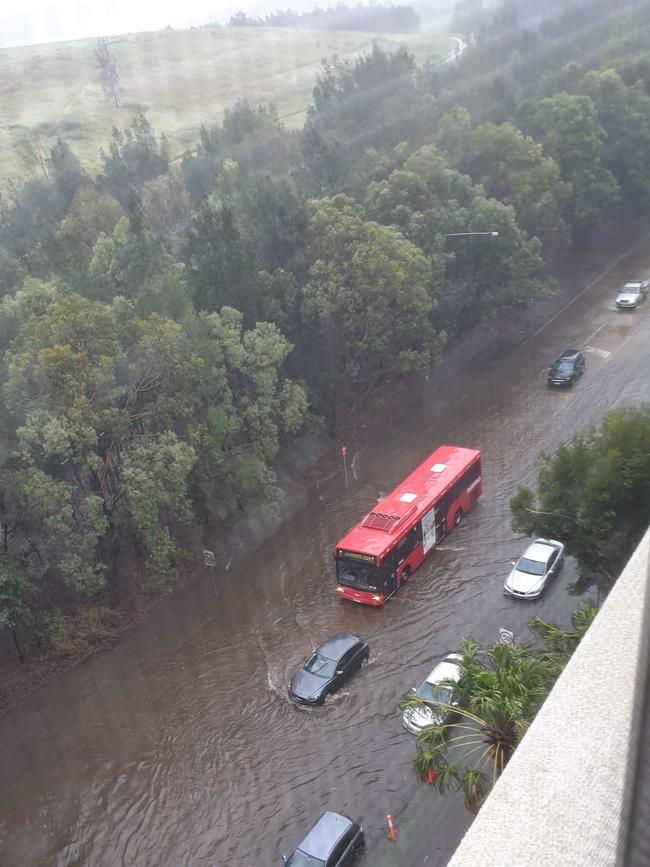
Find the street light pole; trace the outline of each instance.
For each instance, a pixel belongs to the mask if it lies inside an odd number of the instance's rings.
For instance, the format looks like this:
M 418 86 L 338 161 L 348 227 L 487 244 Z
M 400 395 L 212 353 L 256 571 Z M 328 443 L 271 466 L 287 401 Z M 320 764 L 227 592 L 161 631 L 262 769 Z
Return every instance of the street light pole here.
M 210 568 L 211 572 L 214 591 L 215 597 L 217 596 L 217 591 L 215 575 L 216 558 L 214 552 L 210 550 L 204 550 L 203 552 L 205 565 Z

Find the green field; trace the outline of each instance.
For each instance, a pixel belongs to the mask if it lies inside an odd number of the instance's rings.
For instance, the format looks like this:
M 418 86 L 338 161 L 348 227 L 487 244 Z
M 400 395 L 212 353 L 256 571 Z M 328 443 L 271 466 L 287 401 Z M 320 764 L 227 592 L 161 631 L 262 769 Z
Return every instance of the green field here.
M 429 56 L 444 57 L 454 49 L 451 39 L 434 35 L 395 35 L 342 32 L 329 33 L 289 29 L 225 28 L 216 27 L 178 31 L 169 30 L 116 37 L 111 46 L 119 66 L 123 96 L 119 109 L 108 104 L 101 89 L 94 54 L 95 40 L 83 40 L 0 50 L 0 183 L 23 172 L 16 145 L 26 135 L 35 133 L 46 147 L 57 135 L 67 140 L 86 166 L 96 167 L 99 147 L 108 142 L 112 126 L 126 127 L 134 113 L 141 109 L 158 132 L 167 133 L 175 156 L 195 142 L 199 125 L 221 120 L 223 111 L 243 96 L 253 104 L 275 103 L 287 128 L 301 126 L 322 59 L 335 54 L 352 58 L 369 49 L 374 38 L 389 51 L 405 44 L 420 62 Z

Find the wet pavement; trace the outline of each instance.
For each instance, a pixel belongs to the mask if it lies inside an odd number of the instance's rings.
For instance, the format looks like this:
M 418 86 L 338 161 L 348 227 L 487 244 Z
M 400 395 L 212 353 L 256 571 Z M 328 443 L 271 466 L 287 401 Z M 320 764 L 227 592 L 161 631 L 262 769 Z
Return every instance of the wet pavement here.
M 0 834 L 3 865 L 107 865 L 278 865 L 325 808 L 345 812 L 365 824 L 367 843 L 364 865 L 444 865 L 471 819 L 458 796 L 443 800 L 409 771 L 415 741 L 403 730 L 396 708 L 400 697 L 466 634 L 490 643 L 503 625 L 525 640 L 527 620 L 536 613 L 564 625 L 578 600 L 566 592 L 576 573 L 571 562 L 540 603 L 519 603 L 503 598 L 502 586 L 511 561 L 526 543 L 511 531 L 508 503 L 518 484 L 533 481 L 538 449 L 552 450 L 616 406 L 650 400 L 650 300 L 635 312 L 618 314 L 612 305 L 618 286 L 631 276 L 650 272 L 647 245 L 642 245 L 549 323 L 499 360 L 476 359 L 447 381 L 436 380 L 404 400 L 402 413 L 374 446 L 352 452 L 351 484 L 346 490 L 341 471 L 304 493 L 292 518 L 247 556 L 236 558 L 218 576 L 216 597 L 209 578 L 166 600 L 115 649 L 72 670 L 0 720 Z M 476 507 L 382 610 L 340 602 L 334 591 L 331 549 L 341 535 L 437 446 L 445 441 L 482 449 L 485 493 Z M 371 643 L 371 663 L 322 708 L 301 711 L 287 700 L 286 683 L 312 647 L 336 631 L 356 631 Z M 555 392 L 545 389 L 544 370 L 555 355 L 570 346 L 587 350 L 587 373 L 573 390 Z M 385 842 L 385 814 L 397 820 L 398 846 Z

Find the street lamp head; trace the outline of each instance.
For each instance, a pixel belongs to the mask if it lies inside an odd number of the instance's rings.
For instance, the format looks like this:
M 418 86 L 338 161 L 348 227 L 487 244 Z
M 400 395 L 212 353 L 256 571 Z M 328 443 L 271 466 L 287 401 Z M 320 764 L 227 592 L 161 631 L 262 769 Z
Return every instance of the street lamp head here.
M 487 236 L 495 238 L 499 236 L 499 231 L 468 231 L 464 232 L 445 233 L 442 237 L 446 238 L 453 237 L 462 237 L 483 236 Z

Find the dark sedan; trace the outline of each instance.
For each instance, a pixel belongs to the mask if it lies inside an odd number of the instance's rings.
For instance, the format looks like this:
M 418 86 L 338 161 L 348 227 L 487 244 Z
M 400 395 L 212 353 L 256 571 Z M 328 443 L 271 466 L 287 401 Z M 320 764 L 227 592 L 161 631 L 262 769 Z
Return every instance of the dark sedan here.
M 369 657 L 369 645 L 359 637 L 348 633 L 339 633 L 322 644 L 306 660 L 304 665 L 292 678 L 289 687 L 289 694 L 292 700 L 302 704 L 319 705 L 323 703 L 329 694 L 344 685 Z
M 570 387 L 574 385 L 576 381 L 585 371 L 586 365 L 586 361 L 584 353 L 578 350 L 566 350 L 550 367 L 547 381 L 549 386 L 558 387 Z
M 346 816 L 331 812 L 326 812 L 311 830 L 300 845 L 288 859 L 282 856 L 287 867 L 349 867 L 356 859 L 357 854 L 364 844 L 363 827 Z

